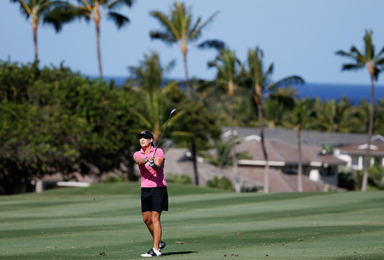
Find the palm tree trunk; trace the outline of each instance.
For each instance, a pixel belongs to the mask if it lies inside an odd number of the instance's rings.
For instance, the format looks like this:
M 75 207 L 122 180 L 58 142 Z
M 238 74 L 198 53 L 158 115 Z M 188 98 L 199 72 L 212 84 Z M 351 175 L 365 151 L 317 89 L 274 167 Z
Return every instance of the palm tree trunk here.
M 373 126 L 374 106 L 374 77 L 372 73 L 371 76 L 371 106 L 369 119 L 368 138 L 368 145 L 365 158 L 365 165 L 363 177 L 362 186 L 362 191 L 366 191 L 367 189 L 368 174 L 368 170 L 370 166 L 370 151 L 371 139 L 373 130 Z
M 188 69 L 187 64 L 187 52 L 185 52 L 187 51 L 183 52 L 183 57 L 185 72 L 185 82 L 187 89 L 187 93 L 190 100 L 192 98 L 191 87 L 189 83 Z
M 38 24 L 34 22 L 33 23 L 33 33 L 34 49 L 35 59 L 35 63 L 38 64 L 38 54 L 37 37 L 37 30 Z
M 259 102 L 258 103 L 255 99 L 257 106 L 258 114 L 260 130 L 261 143 L 264 157 L 266 164 L 265 164 L 264 183 L 263 191 L 264 193 L 268 193 L 269 191 L 269 164 L 268 157 L 265 145 L 264 134 L 264 130 L 263 119 L 261 101 Z
M 196 151 L 196 146 L 194 138 L 192 141 L 192 152 L 193 164 L 195 181 L 195 185 L 197 186 L 199 185 L 199 181 L 197 168 Z
M 231 140 L 232 154 L 233 166 L 235 178 L 235 190 L 238 194 L 241 191 L 239 179 L 238 174 L 238 165 L 236 157 L 236 150 L 234 138 L 235 138 L 234 134 L 233 117 L 233 95 L 231 95 L 229 96 L 230 100 L 230 112 L 231 130 Z
M 100 48 L 100 27 L 99 22 L 96 22 L 96 30 L 97 36 L 96 34 L 97 40 L 97 49 L 98 61 L 99 69 L 100 79 L 102 79 L 103 78 L 102 71 L 101 57 Z
M 298 192 L 302 192 L 303 191 L 302 178 L 302 158 L 301 141 L 301 130 L 298 126 L 297 132 L 298 150 L 299 163 L 298 164 L 298 176 L 297 174 L 298 180 Z

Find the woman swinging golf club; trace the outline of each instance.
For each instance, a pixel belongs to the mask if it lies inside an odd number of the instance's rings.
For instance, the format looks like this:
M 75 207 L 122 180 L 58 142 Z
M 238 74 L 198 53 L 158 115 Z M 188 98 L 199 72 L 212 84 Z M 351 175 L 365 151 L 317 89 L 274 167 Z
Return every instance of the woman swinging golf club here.
M 168 201 L 167 184 L 164 175 L 164 163 L 165 157 L 162 149 L 155 149 L 153 143 L 153 136 L 151 132 L 147 131 L 143 131 L 136 136 L 140 140 L 141 150 L 134 153 L 134 161 L 138 164 L 141 174 L 141 203 L 143 220 L 152 236 L 154 241 L 153 246 L 147 253 L 140 255 L 143 257 L 157 257 L 162 255 L 161 250 L 167 245 L 161 240 L 162 230 L 160 220 L 160 218 L 162 211 L 168 211 Z

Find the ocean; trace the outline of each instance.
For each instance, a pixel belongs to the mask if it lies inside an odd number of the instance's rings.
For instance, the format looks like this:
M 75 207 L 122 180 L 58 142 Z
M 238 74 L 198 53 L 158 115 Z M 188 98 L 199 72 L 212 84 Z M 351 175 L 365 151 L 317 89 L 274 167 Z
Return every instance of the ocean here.
M 344 96 L 351 100 L 351 101 L 355 106 L 362 100 L 366 100 L 370 102 L 370 96 L 371 88 L 369 84 L 365 85 L 339 84 L 311 83 L 307 83 L 303 85 L 295 86 L 298 92 L 298 97 L 301 98 L 308 97 L 313 98 L 317 97 L 325 101 L 333 99 L 339 100 Z M 379 98 L 384 99 L 384 86 L 375 86 L 374 89 L 375 102 L 376 104 Z
M 295 86 L 298 92 L 298 97 L 301 98 L 307 97 L 312 98 L 319 98 L 324 101 L 330 100 L 334 99 L 339 100 L 344 96 L 351 100 L 354 105 L 358 105 L 361 100 L 366 100 L 370 102 L 370 84 L 365 85 L 345 84 L 316 83 L 305 83 L 307 84 Z M 123 85 L 127 79 L 127 77 L 115 76 L 116 77 L 109 76 L 105 76 L 104 79 L 108 81 L 113 79 L 116 85 Z M 384 86 L 375 86 L 375 102 L 376 104 L 379 98 L 384 99 Z M 90 77 L 91 79 L 98 77 Z

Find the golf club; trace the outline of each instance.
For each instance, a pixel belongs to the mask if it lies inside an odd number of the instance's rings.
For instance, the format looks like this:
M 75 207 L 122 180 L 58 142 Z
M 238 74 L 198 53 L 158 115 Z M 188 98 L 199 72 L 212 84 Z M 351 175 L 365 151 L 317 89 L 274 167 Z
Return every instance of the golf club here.
M 153 155 L 153 158 L 155 158 L 155 155 L 159 144 L 162 137 L 167 126 L 168 122 L 172 115 L 176 110 L 177 109 L 173 109 L 170 113 L 169 117 L 164 128 L 162 133 L 156 145 L 155 151 Z

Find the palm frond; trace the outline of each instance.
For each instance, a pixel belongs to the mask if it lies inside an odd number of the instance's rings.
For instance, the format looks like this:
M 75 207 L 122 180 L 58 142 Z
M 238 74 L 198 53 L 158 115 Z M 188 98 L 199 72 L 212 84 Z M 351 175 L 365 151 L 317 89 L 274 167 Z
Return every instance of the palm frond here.
M 106 4 L 106 9 L 113 10 L 119 7 L 121 7 L 121 5 L 125 5 L 129 7 L 131 7 L 133 4 L 134 0 L 116 0 L 108 4 Z
M 282 79 L 273 83 L 272 83 L 265 87 L 268 90 L 273 90 L 276 88 L 283 86 L 292 85 L 303 84 L 306 82 L 299 76 L 290 76 Z
M 120 14 L 113 12 L 109 12 L 107 15 L 110 20 L 114 21 L 118 28 L 120 28 L 124 26 L 130 22 L 129 18 Z
M 177 81 L 173 81 L 170 83 L 161 90 L 163 95 L 166 94 L 173 89 L 178 86 L 179 82 Z
M 384 47 L 379 51 L 378 55 L 377 53 L 376 55 L 373 59 L 377 65 L 377 61 L 380 60 L 380 56 L 384 53 Z M 381 60 L 383 59 L 382 57 Z
M 358 63 L 354 64 L 344 64 L 343 63 L 342 68 L 343 72 L 345 70 L 357 70 L 363 68 L 365 65 L 365 63 Z
M 211 87 L 214 83 L 211 81 L 204 80 L 200 82 L 199 81 L 198 87 L 195 89 L 199 92 L 204 92 L 211 88 Z
M 37 8 L 36 10 L 38 15 L 45 14 L 43 13 L 47 12 L 51 9 L 50 7 L 54 5 L 54 2 L 52 1 L 40 1 L 38 5 L 36 6 Z M 62 3 L 59 1 L 55 1 L 57 6 L 58 3 Z
M 145 124 L 148 129 L 151 129 L 152 128 L 152 124 L 148 121 L 146 117 L 141 114 L 140 112 L 136 111 L 135 110 L 135 114 L 141 121 L 141 122 Z
M 186 137 L 193 137 L 193 133 L 191 133 L 183 131 L 174 131 L 171 133 L 175 136 Z
M 172 60 L 166 64 L 162 70 L 162 75 L 163 75 L 167 73 L 174 68 L 176 64 L 176 60 L 174 60 L 176 59 Z
M 84 16 L 85 18 L 86 20 L 90 20 L 86 18 L 88 17 L 83 15 L 85 15 L 86 11 L 82 8 L 77 8 L 67 5 L 61 7 L 57 7 L 50 12 L 44 15 L 43 23 L 52 24 L 50 25 L 54 26 L 56 32 L 60 32 L 62 28 L 63 24 L 68 23 L 76 19 L 77 18 L 79 19 Z
M 158 20 L 163 26 L 166 30 L 166 32 L 168 32 L 173 36 L 171 37 L 169 36 L 168 38 L 180 39 L 181 37 L 180 33 L 177 30 L 174 25 L 169 19 L 169 18 L 160 12 L 156 11 L 152 11 L 151 13 L 150 11 L 150 15 L 158 19 Z M 162 34 L 168 34 L 163 32 Z
M 151 31 L 150 34 L 151 39 L 158 39 L 162 40 L 166 43 L 168 44 L 172 44 L 178 41 L 170 35 L 162 32 L 155 31 Z
M 266 78 L 267 77 L 273 73 L 274 64 L 272 63 L 265 73 Z
M 90 4 L 87 0 L 78 0 L 78 2 L 83 4 L 86 8 L 87 10 L 91 11 L 92 10 L 92 6 Z
M 193 32 L 198 28 L 199 24 L 201 21 L 201 17 L 198 17 L 198 18 L 193 26 L 189 31 L 188 34 L 189 34 L 188 37 L 189 39 L 189 35 Z
M 372 58 L 369 56 L 365 56 L 354 46 L 351 47 L 351 52 L 356 53 L 355 59 L 359 62 L 363 62 L 365 63 L 370 59 Z
M 169 121 L 168 125 L 171 126 L 172 126 L 172 124 L 173 122 L 178 120 L 185 112 L 184 110 L 178 112 L 174 115 L 173 115 Z M 166 122 L 162 124 L 161 128 L 164 128 L 166 123 Z
M 374 69 L 374 78 L 377 82 L 378 78 L 379 74 L 380 74 L 381 70 L 376 67 Z
M 224 67 L 219 64 L 219 63 L 215 61 L 210 61 L 212 62 L 208 62 L 208 68 L 216 67 L 218 70 L 218 75 L 222 75 L 224 76 L 226 75 L 226 71 Z
M 349 57 L 355 59 L 357 59 L 357 55 L 345 52 L 346 51 L 339 50 L 341 51 L 337 51 L 335 54 L 337 55 Z
M 212 15 L 201 25 L 197 28 L 195 28 L 189 32 L 188 36 L 188 40 L 191 41 L 197 40 L 201 34 L 202 29 L 209 23 L 210 23 L 217 14 L 220 11 L 217 11 Z M 197 24 L 195 24 L 196 27 L 199 25 Z M 200 17 L 198 20 L 199 21 Z
M 378 65 L 384 65 L 384 58 L 382 58 L 380 59 L 375 61 L 375 64 Z
M 366 58 L 370 60 L 374 57 L 374 49 L 372 43 L 372 31 L 370 31 L 366 30 L 366 33 L 364 37 Z
M 200 49 L 206 49 L 213 48 L 219 51 L 220 49 L 224 49 L 226 48 L 226 44 L 222 41 L 218 40 L 207 40 L 196 46 Z
M 30 9 L 34 7 L 28 5 L 24 0 L 11 0 L 11 2 L 20 3 L 20 10 L 22 13 L 22 14 L 26 16 L 26 18 L 27 20 L 29 16 L 32 15 L 32 9 Z

